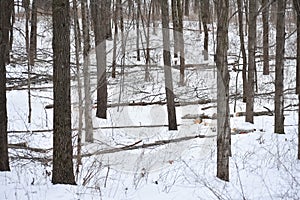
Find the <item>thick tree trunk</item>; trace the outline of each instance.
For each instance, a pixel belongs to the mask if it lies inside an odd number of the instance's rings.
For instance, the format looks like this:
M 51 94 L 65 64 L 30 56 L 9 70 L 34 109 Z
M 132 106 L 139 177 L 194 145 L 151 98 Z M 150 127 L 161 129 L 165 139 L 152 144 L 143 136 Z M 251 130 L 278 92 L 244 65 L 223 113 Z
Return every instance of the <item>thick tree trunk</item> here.
M 53 0 L 53 52 L 54 56 L 53 63 L 54 105 L 54 117 L 53 122 L 54 126 L 53 141 L 53 163 L 52 184 L 75 184 L 73 169 L 73 155 L 72 140 L 71 117 L 70 79 L 70 15 L 69 0 Z
M 229 0 L 221 0 L 216 3 L 218 16 L 217 29 L 217 42 L 216 63 L 218 71 L 217 74 L 217 86 L 218 90 L 217 99 L 217 177 L 225 181 L 229 181 L 229 157 L 231 153 L 230 146 L 230 140 L 231 134 L 230 127 L 229 94 L 229 75 L 227 59 L 228 37 L 228 18 Z
M 285 11 L 286 1 L 284 0 L 277 0 L 277 15 L 276 36 L 276 51 L 275 72 L 275 123 L 274 132 L 277 133 L 283 134 L 284 132 L 284 98 L 283 89 L 284 67 L 284 57 L 285 35 Z
M 185 16 L 189 16 L 189 2 L 190 4 L 189 0 L 185 0 L 184 3 L 184 14 Z
M 169 17 L 169 13 L 168 0 L 161 0 L 162 21 L 163 35 L 163 54 L 164 66 L 165 82 L 165 86 L 167 102 L 168 118 L 168 122 L 169 130 L 177 130 L 177 126 L 176 115 L 174 99 L 173 84 L 172 80 L 171 63 L 170 48 Z
M 96 57 L 97 65 L 97 106 L 96 117 L 106 119 L 107 117 L 107 90 L 106 67 L 106 35 L 107 31 L 106 28 L 107 26 L 106 1 L 94 0 L 92 1 L 91 2 L 92 11 L 93 25 L 94 23 L 95 41 Z
M 85 141 L 89 142 L 93 142 L 93 132 L 92 113 L 92 102 L 91 95 L 90 74 L 90 68 L 89 70 L 90 62 L 89 54 L 90 52 L 90 46 L 89 23 L 90 19 L 88 13 L 88 9 L 87 0 L 81 0 L 81 9 L 82 19 L 83 41 L 83 66 L 84 88 L 84 100 L 85 98 L 84 105 L 85 129 Z
M 244 37 L 243 20 L 243 0 L 237 0 L 238 10 L 239 31 L 240 41 L 240 46 L 242 55 L 243 63 L 242 73 L 243 85 L 243 102 L 246 102 L 247 81 L 247 57 L 246 53 Z
M 14 1 L 12 0 L 7 0 L 3 1 L 0 1 L 0 58 L 0 171 L 9 171 L 10 169 L 9 165 L 8 150 L 7 126 L 7 111 L 6 90 L 6 65 L 8 60 L 9 54 L 9 33 L 11 26 L 10 21 L 13 9 Z
M 248 47 L 248 71 L 247 90 L 246 95 L 247 93 L 246 104 L 246 113 L 247 113 L 245 121 L 248 122 L 253 123 L 253 119 L 254 99 L 254 84 L 255 80 L 254 80 L 256 64 L 255 60 L 256 42 L 256 32 L 257 6 L 257 1 L 251 1 L 253 0 L 249 1 L 249 20 Z
M 262 12 L 263 28 L 263 65 L 263 74 L 265 75 L 269 75 L 269 0 L 262 0 L 262 4 L 263 8 Z

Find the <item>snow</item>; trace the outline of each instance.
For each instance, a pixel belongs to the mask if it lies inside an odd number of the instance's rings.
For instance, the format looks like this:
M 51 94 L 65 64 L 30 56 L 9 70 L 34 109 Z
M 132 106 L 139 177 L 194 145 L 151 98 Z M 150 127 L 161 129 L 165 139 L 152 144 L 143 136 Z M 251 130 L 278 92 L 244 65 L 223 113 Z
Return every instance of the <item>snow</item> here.
M 52 153 L 52 120 L 53 114 L 51 109 L 45 109 L 46 105 L 52 104 L 52 88 L 32 90 L 32 123 L 28 124 L 27 90 L 12 90 L 7 93 L 9 129 L 9 144 L 24 142 L 30 147 L 48 149 L 45 153 L 9 148 L 11 172 L 0 172 L 0 199 L 16 200 L 47 199 L 102 199 L 106 200 L 125 199 L 158 199 L 176 199 L 300 199 L 300 161 L 296 159 L 297 153 L 298 121 L 296 108 L 286 112 L 285 123 L 286 135 L 274 134 L 274 116 L 260 116 L 254 118 L 255 124 L 244 123 L 244 117 L 231 117 L 231 129 L 256 130 L 247 134 L 232 135 L 232 156 L 230 160 L 230 182 L 224 182 L 216 178 L 216 121 L 208 119 L 200 124 L 195 123 L 193 119 L 181 119 L 187 114 L 206 114 L 210 116 L 216 113 L 215 103 L 203 105 L 189 105 L 176 107 L 178 131 L 168 131 L 166 126 L 150 126 L 167 124 L 167 110 L 165 105 L 132 106 L 114 107 L 108 109 L 108 120 L 93 118 L 95 144 L 84 143 L 82 153 L 85 154 L 134 144 L 141 145 L 163 140 L 202 135 L 207 137 L 193 139 L 146 148 L 83 157 L 83 163 L 76 178 L 77 185 L 52 185 L 51 179 L 52 162 L 48 160 Z M 151 81 L 147 84 L 143 80 L 143 68 L 138 66 L 126 69 L 124 79 L 112 80 L 109 76 L 109 103 L 152 102 L 165 100 L 162 61 L 162 44 L 159 28 L 156 36 L 153 34 L 151 45 L 159 48 L 150 54 L 157 59 L 157 67 L 150 70 Z M 202 97 L 209 99 L 216 99 L 215 74 L 214 69 L 186 69 L 186 87 L 179 86 L 179 71 L 173 68 L 175 100 L 186 101 L 195 101 Z M 199 33 L 185 30 L 187 63 L 196 63 L 204 61 L 199 54 L 203 48 Z M 72 107 L 73 129 L 78 126 L 77 83 L 72 81 Z M 259 91 L 264 92 L 273 91 L 274 74 L 263 76 L 259 74 Z M 263 96 L 255 100 L 255 111 L 265 110 L 264 106 L 273 109 L 273 103 L 269 96 Z M 23 77 L 27 66 L 8 66 L 8 77 Z M 231 53 L 237 53 L 239 43 L 235 27 L 230 28 Z M 287 68 L 285 72 L 287 75 L 285 87 L 290 88 L 296 87 L 293 69 Z M 51 48 L 51 34 L 43 33 L 39 40 L 39 47 Z M 39 73 L 51 73 L 51 65 L 44 67 L 40 63 L 32 71 Z M 125 60 L 126 65 L 134 63 L 134 44 L 131 49 L 127 48 L 128 56 Z M 231 93 L 235 92 L 236 72 L 231 72 Z M 238 99 L 236 112 L 245 111 L 245 104 Z M 294 95 L 289 95 L 285 105 L 297 103 Z M 95 76 L 92 72 L 93 100 L 95 100 Z M 20 156 L 32 158 L 41 157 L 45 160 L 19 159 Z M 130 45 L 134 40 L 134 32 L 127 37 Z M 51 87 L 52 83 L 42 83 L 34 86 Z M 49 22 L 43 19 L 41 29 L 45 29 Z M 14 45 L 24 44 L 21 36 L 16 36 L 19 40 Z M 214 39 L 210 39 L 209 47 L 212 54 Z M 292 45 L 295 38 L 290 36 L 287 43 Z M 193 21 L 187 26 L 198 27 Z M 76 145 L 76 131 L 74 131 L 74 145 Z M 241 84 L 241 73 L 238 78 L 238 83 Z M 206 106 L 213 106 L 209 109 L 201 110 Z M 233 115 L 233 101 L 230 106 Z M 95 61 L 92 56 L 92 66 Z M 240 86 L 237 92 L 242 92 Z M 107 46 L 113 45 L 109 41 Z M 293 60 L 286 63 L 293 64 Z M 210 57 L 210 63 L 214 60 Z M 112 126 L 116 128 L 104 128 Z M 122 93 L 120 97 L 120 86 Z

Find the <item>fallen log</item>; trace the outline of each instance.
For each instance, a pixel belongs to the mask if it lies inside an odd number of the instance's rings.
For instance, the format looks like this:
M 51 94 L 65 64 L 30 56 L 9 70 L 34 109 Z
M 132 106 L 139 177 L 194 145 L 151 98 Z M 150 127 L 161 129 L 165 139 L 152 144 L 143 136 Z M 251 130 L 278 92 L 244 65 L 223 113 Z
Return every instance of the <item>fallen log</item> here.
M 254 112 L 253 115 L 256 116 L 262 116 L 267 115 L 268 116 L 272 116 L 275 114 L 273 112 L 269 111 L 261 111 L 259 112 Z M 237 117 L 242 116 L 246 116 L 246 112 L 238 112 L 235 114 Z

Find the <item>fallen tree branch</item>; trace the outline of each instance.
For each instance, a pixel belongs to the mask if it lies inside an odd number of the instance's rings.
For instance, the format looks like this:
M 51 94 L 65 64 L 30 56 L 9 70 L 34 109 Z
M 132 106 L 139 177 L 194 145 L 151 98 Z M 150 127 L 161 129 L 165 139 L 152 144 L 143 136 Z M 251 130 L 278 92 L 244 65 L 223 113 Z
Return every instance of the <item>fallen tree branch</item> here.
M 152 143 L 137 145 L 135 144 L 138 144 L 142 142 L 141 140 L 133 144 L 127 146 L 116 148 L 101 150 L 95 151 L 97 152 L 83 154 L 82 157 L 89 157 L 95 155 L 99 155 L 106 154 L 115 153 L 123 151 L 134 150 L 139 149 L 143 149 L 151 147 L 163 145 L 185 141 L 197 138 L 209 138 L 216 137 L 215 135 L 211 136 L 200 135 L 196 135 L 194 136 L 189 136 L 178 138 L 166 140 L 159 140 Z

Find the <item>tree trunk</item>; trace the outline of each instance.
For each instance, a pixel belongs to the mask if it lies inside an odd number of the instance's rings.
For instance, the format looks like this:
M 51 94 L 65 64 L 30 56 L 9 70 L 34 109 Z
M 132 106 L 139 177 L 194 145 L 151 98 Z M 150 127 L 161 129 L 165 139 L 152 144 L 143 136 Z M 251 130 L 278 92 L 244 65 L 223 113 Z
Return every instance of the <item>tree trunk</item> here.
M 262 0 L 262 4 L 263 8 L 262 12 L 263 30 L 263 74 L 265 75 L 269 75 L 269 4 L 268 6 L 269 0 Z
M 243 20 L 243 0 L 237 0 L 238 10 L 239 31 L 240 41 L 240 46 L 242 55 L 243 63 L 242 73 L 243 85 L 243 102 L 246 102 L 247 83 L 247 57 L 246 53 L 244 37 Z
M 246 122 L 248 122 L 253 123 L 253 119 L 254 99 L 254 87 L 255 77 L 254 79 L 256 65 L 255 61 L 256 41 L 256 32 L 257 6 L 257 1 L 251 1 L 253 0 L 249 1 L 249 26 L 248 31 L 249 29 L 248 38 L 248 75 L 247 86 L 246 111 L 247 115 L 246 116 Z
M 179 25 L 178 12 L 183 12 L 179 10 L 178 9 L 177 4 L 178 0 L 173 0 L 171 1 L 172 13 L 173 28 L 173 32 L 174 48 L 174 58 L 178 58 L 179 46 L 179 41 L 178 37 L 179 31 L 178 32 Z M 179 0 L 179 4 L 180 2 L 180 0 Z M 174 64 L 177 65 L 177 63 Z
M 180 85 L 182 85 L 182 87 L 185 83 L 185 78 L 184 80 L 185 72 L 184 74 L 185 68 L 185 48 L 184 43 L 183 26 L 183 17 L 181 4 L 181 0 L 177 0 L 177 4 L 178 24 L 178 38 L 179 42 L 180 56 Z
M 70 15 L 69 0 L 53 0 L 53 51 L 53 72 L 54 106 L 53 125 L 54 123 L 53 142 L 53 163 L 52 184 L 75 184 L 73 169 L 73 155 L 72 140 L 71 117 L 70 79 Z
M 169 13 L 168 0 L 161 0 L 162 23 L 163 33 L 163 54 L 164 66 L 165 82 L 165 86 L 167 102 L 168 118 L 168 122 L 169 130 L 177 130 L 177 126 L 176 115 L 174 99 L 173 86 L 172 78 L 170 54 L 170 45 L 169 24 Z
M 136 17 L 136 41 L 137 61 L 140 61 L 140 48 L 139 50 L 140 46 L 139 48 L 140 36 L 140 31 L 139 24 L 141 9 L 141 4 L 140 0 L 137 0 L 137 4 Z
M 201 1 L 202 5 L 201 4 L 202 11 L 201 9 L 202 16 L 202 20 L 204 32 L 205 37 L 204 38 L 204 60 L 208 60 L 208 39 L 209 41 L 208 34 L 208 29 L 207 25 L 209 20 L 209 0 L 208 0 Z
M 29 56 L 29 65 L 33 66 L 34 64 L 34 59 L 36 58 L 37 50 L 37 13 L 36 0 L 33 0 L 32 2 L 31 19 L 31 24 L 30 39 Z
M 84 106 L 85 128 L 85 141 L 88 142 L 93 142 L 93 133 L 92 112 L 92 103 L 91 95 L 90 74 L 90 68 L 89 70 L 90 62 L 89 54 L 90 52 L 90 46 L 89 23 L 90 19 L 88 13 L 88 9 L 87 0 L 81 0 L 81 12 L 82 16 L 83 44 L 83 66 L 84 88 Z
M 184 14 L 185 16 L 189 16 L 189 0 L 185 0 L 184 3 Z
M 14 0 L 6 0 L 4 1 L 0 1 L 0 58 L 0 171 L 10 171 L 8 153 L 8 149 L 7 126 L 7 112 L 6 89 L 6 64 L 8 60 L 9 54 L 9 32 L 11 27 L 11 23 L 10 21 L 11 17 L 14 7 Z
M 79 36 L 80 38 L 79 30 L 78 15 L 77 0 L 73 0 L 73 14 L 74 26 L 75 48 L 75 52 L 76 74 L 77 81 L 78 101 L 78 123 L 77 144 L 77 154 L 76 175 L 76 181 L 78 178 L 80 165 L 82 164 L 81 157 L 81 142 L 82 138 L 83 122 L 83 104 L 82 91 L 81 74 L 79 53 L 80 49 L 80 43 Z
M 95 38 L 96 59 L 97 63 L 97 106 L 96 117 L 106 119 L 107 117 L 107 90 L 106 67 L 106 35 L 107 31 L 106 28 L 107 22 L 106 6 L 106 2 L 104 1 L 97 0 L 93 0 L 91 1 L 92 13 L 93 22 L 94 26 Z
M 103 10 L 105 14 L 105 17 L 104 18 L 106 22 L 106 34 L 105 39 L 112 40 L 112 31 L 111 16 L 111 7 L 112 1 L 110 0 L 106 0 L 105 7 L 105 9 Z
M 231 153 L 230 146 L 230 139 L 231 135 L 230 126 L 230 120 L 229 113 L 230 115 L 229 106 L 229 74 L 227 60 L 228 38 L 228 18 L 229 0 L 219 0 L 216 4 L 218 17 L 217 26 L 217 42 L 216 63 L 218 71 L 217 74 L 217 86 L 218 90 L 217 99 L 217 177 L 225 181 L 229 181 L 229 157 Z
M 149 80 L 150 82 L 150 74 L 149 70 L 150 60 L 150 24 L 151 12 L 151 8 L 152 0 L 150 3 L 148 15 L 147 20 L 146 28 L 147 30 L 145 34 L 146 40 L 146 56 L 145 54 L 146 61 L 145 74 L 145 78 L 144 80 L 148 82 Z M 146 8 L 145 9 L 146 11 Z
M 294 7 L 296 11 L 297 21 L 297 58 L 296 75 L 296 92 L 298 95 L 299 106 L 298 107 L 298 158 L 300 161 L 300 3 L 298 0 L 294 0 L 293 3 L 294 3 Z
M 284 0 L 277 0 L 277 15 L 276 36 L 276 50 L 275 71 L 275 123 L 274 132 L 277 133 L 284 134 L 284 98 L 283 89 L 284 67 L 284 57 L 285 35 L 285 11 L 286 1 Z
M 115 2 L 114 11 L 113 21 L 114 25 L 114 32 L 113 43 L 113 47 L 112 64 L 112 78 L 116 78 L 116 66 L 117 62 L 116 64 L 117 54 L 117 47 L 118 31 L 118 23 L 117 25 L 118 15 L 119 11 L 118 10 L 117 2 Z

